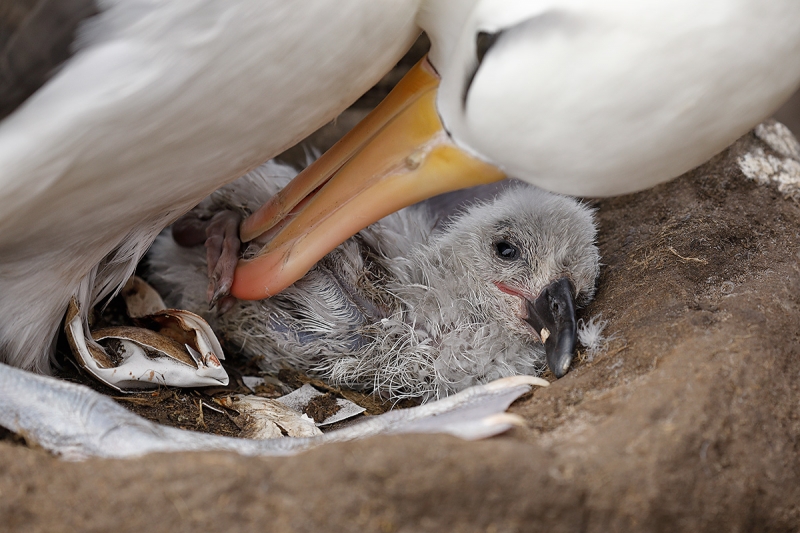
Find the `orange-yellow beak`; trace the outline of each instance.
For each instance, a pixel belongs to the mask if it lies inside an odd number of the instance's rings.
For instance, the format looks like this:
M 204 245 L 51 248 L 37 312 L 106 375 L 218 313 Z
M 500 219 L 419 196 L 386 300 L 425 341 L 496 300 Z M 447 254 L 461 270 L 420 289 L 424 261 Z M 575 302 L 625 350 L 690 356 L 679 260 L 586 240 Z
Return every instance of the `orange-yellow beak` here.
M 241 299 L 261 299 L 276 294 L 299 279 L 320 259 L 345 240 L 370 224 L 397 210 L 441 193 L 499 180 L 505 177 L 499 169 L 468 154 L 453 144 L 443 128 L 434 105 L 439 77 L 424 58 L 407 74 L 380 105 L 326 153 L 302 172 L 284 189 L 242 223 L 240 233 L 242 241 L 269 240 L 256 258 L 239 261 L 231 290 L 232 295 Z

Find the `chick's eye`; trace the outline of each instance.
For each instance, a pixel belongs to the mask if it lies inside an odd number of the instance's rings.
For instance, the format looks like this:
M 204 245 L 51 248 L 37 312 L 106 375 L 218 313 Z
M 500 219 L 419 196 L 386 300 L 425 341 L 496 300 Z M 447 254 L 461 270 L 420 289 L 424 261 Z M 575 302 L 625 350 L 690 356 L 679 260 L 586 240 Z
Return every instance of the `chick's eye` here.
M 494 244 L 495 251 L 498 257 L 505 260 L 514 260 L 518 258 L 520 254 L 519 250 L 517 247 L 505 240 L 501 240 Z

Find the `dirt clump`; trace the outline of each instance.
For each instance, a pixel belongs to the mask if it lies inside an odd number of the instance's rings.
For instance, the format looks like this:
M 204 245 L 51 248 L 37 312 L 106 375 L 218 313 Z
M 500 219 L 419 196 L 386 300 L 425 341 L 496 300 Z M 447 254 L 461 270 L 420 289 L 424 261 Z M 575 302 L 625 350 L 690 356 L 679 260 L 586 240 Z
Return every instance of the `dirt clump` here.
M 341 408 L 341 406 L 337 405 L 336 397 L 331 393 L 327 393 L 316 397 L 309 401 L 303 412 L 314 420 L 314 422 L 319 423 L 336 414 Z

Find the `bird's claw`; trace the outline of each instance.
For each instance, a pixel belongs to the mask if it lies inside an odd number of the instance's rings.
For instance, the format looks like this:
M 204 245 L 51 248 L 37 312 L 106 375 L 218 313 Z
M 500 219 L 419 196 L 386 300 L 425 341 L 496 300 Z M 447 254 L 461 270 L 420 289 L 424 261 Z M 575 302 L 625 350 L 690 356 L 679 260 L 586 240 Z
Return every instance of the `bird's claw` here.
M 220 316 L 228 312 L 236 304 L 238 300 L 234 296 L 230 295 L 226 295 L 221 297 L 217 300 L 210 306 L 216 305 L 217 309 L 217 315 Z
M 211 219 L 204 219 L 193 211 L 188 213 L 176 221 L 172 230 L 173 238 L 178 245 L 188 247 L 205 244 L 208 277 L 207 298 L 209 311 L 216 306 L 218 314 L 223 314 L 232 308 L 237 300 L 230 293 L 235 269 L 238 262 L 241 245 L 239 235 L 240 215 L 232 210 L 217 212 Z
M 233 211 L 227 210 L 216 213 L 208 222 L 206 229 L 206 238 L 205 243 L 209 283 L 207 291 L 207 297 L 209 304 L 209 309 L 218 304 L 218 312 L 222 313 L 231 308 L 235 300 L 230 294 L 234 272 L 239 258 L 241 243 L 239 236 L 240 215 Z M 225 298 L 225 309 L 220 305 Z

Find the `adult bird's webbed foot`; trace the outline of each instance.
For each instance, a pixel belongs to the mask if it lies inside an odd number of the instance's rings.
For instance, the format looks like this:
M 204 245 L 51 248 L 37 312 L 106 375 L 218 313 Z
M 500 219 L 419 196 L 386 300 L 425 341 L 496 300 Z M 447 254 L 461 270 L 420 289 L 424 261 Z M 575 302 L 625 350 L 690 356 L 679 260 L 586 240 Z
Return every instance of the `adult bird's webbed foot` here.
M 210 308 L 216 305 L 219 313 L 224 313 L 234 305 L 236 300 L 230 293 L 235 269 L 239 259 L 241 244 L 239 236 L 240 215 L 234 211 L 226 210 L 215 213 L 210 219 L 203 219 L 192 211 L 182 217 L 173 225 L 172 234 L 177 244 L 186 247 L 191 247 L 204 243 L 206 250 L 208 277 L 207 299 Z

